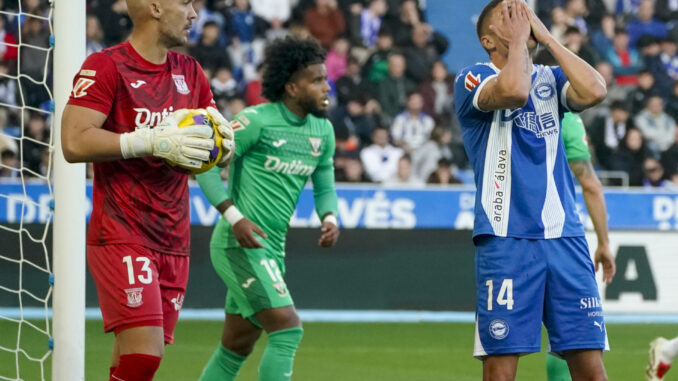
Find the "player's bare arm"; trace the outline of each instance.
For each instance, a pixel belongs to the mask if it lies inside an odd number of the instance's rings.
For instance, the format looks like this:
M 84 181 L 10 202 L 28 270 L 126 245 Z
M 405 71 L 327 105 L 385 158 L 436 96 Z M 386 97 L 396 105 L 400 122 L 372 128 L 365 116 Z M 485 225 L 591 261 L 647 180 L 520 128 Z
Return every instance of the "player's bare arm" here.
M 319 246 L 328 248 L 333 247 L 336 243 L 339 237 L 340 231 L 337 225 L 336 217 L 331 213 L 327 213 L 322 219 L 323 222 L 321 228 L 321 236 L 318 241 Z
M 224 215 L 232 227 L 234 235 L 239 244 L 244 248 L 252 249 L 253 248 L 265 248 L 257 240 L 254 235 L 254 233 L 265 239 L 269 237 L 259 227 L 240 213 L 229 198 L 218 205 L 217 208 L 222 215 Z
M 581 111 L 591 107 L 603 101 L 607 94 L 606 83 L 602 76 L 591 66 L 557 41 L 537 16 L 532 9 L 529 9 L 530 24 L 534 35 L 538 42 L 546 47 L 557 61 L 570 82 L 570 86 L 566 94 L 568 106 L 572 111 Z
M 478 106 L 483 110 L 488 111 L 502 109 L 523 107 L 527 101 L 531 85 L 532 62 L 527 47 L 527 42 L 530 36 L 529 15 L 526 8 L 521 6 L 521 2 L 513 0 L 503 1 L 499 7 L 500 15 L 495 14 L 491 17 L 489 28 L 492 34 L 482 37 L 481 42 L 490 55 L 500 55 L 502 51 L 508 49 L 508 55 L 499 75 L 486 84 L 481 90 L 478 100 Z M 504 60 L 500 56 L 497 60 Z
M 603 188 L 589 160 L 584 161 L 574 161 L 569 164 L 571 169 L 581 186 L 587 209 L 592 220 L 597 237 L 598 244 L 594 257 L 594 261 L 597 272 L 601 264 L 603 271 L 603 280 L 608 284 L 611 282 L 616 272 L 616 266 L 610 250 L 607 221 L 607 216 L 603 192 Z
M 85 107 L 74 105 L 66 105 L 62 118 L 62 124 L 61 143 L 65 159 L 69 162 L 104 161 L 121 159 L 122 157 L 119 140 L 119 135 L 113 132 L 105 130 L 101 128 L 108 116 L 104 113 Z M 97 142 L 97 144 L 92 144 L 92 142 Z

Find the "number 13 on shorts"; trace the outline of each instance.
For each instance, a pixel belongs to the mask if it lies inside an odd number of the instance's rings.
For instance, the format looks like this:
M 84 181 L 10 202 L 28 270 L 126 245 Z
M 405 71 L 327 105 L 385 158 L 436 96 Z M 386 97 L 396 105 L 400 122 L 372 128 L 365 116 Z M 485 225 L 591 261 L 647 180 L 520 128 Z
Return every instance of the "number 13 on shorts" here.
M 513 279 L 509 278 L 502 280 L 496 300 L 496 304 L 499 306 L 505 306 L 507 310 L 513 310 L 514 301 L 513 298 Z M 493 295 L 494 287 L 494 281 L 490 279 L 486 280 L 485 284 L 487 288 L 487 310 L 492 312 L 494 303 L 494 293 Z

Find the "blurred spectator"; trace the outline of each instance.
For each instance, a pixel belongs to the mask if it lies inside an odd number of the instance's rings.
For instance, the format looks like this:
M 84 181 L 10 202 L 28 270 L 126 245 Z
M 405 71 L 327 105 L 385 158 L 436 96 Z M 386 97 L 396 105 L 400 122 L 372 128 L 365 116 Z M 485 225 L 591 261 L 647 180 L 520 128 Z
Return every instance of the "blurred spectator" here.
M 666 150 L 673 143 L 676 126 L 675 120 L 664 111 L 664 102 L 661 96 L 657 95 L 651 95 L 647 101 L 646 107 L 635 117 L 634 121 L 636 126 L 642 133 L 645 139 L 648 143 L 648 147 L 656 154 Z
M 415 89 L 415 84 L 409 78 L 405 77 L 406 62 L 403 56 L 397 53 L 392 53 L 388 60 L 388 76 L 376 84 L 376 100 L 380 103 L 382 110 L 387 117 L 389 121 L 392 121 L 396 114 L 406 106 L 406 96 Z
M 638 43 L 638 48 L 640 49 L 645 70 L 651 72 L 654 78 L 654 89 L 664 97 L 668 97 L 671 93 L 672 89 L 671 89 L 673 80 L 671 78 L 668 74 L 666 67 L 661 57 L 661 49 L 658 41 L 655 37 L 644 35 L 639 38 Z
M 388 76 L 388 60 L 393 51 L 393 39 L 390 30 L 383 27 L 379 31 L 376 45 L 376 49 L 367 59 L 362 68 L 362 76 L 372 82 L 379 82 Z
M 678 2 L 674 0 L 655 0 L 655 14 L 658 19 L 664 22 L 673 22 L 675 23 L 678 18 Z
M 593 29 L 597 28 L 598 25 L 600 25 L 601 21 L 606 14 L 609 14 L 607 6 L 604 0 L 586 0 L 585 6 L 588 12 L 583 16 L 589 28 L 589 36 Z
M 0 108 L 0 151 L 8 150 L 12 151 L 16 154 L 18 154 L 18 148 L 17 141 L 18 137 L 13 137 L 11 133 L 10 135 L 6 129 L 8 121 L 8 113 L 6 108 Z
M 599 59 L 597 52 L 585 41 L 585 36 L 581 32 L 579 28 L 575 26 L 569 26 L 565 33 L 565 45 L 567 48 L 592 66 L 595 66 Z
M 219 27 L 216 22 L 211 20 L 204 23 L 199 41 L 194 45 L 189 48 L 190 54 L 199 61 L 202 67 L 215 73 L 221 68 L 231 68 L 231 62 L 225 46 L 219 39 Z
M 0 102 L 9 105 L 13 106 L 17 106 L 17 100 L 16 96 L 17 92 L 17 80 L 9 77 L 10 73 L 9 72 L 8 62 L 0 60 Z
M 422 23 L 418 9 L 414 0 L 405 0 L 401 3 L 399 15 L 395 16 L 391 16 L 385 19 L 384 23 L 393 34 L 394 45 L 401 47 L 407 46 L 411 43 L 412 30 L 414 26 Z
M 238 40 L 234 43 L 251 43 L 257 37 L 264 36 L 267 22 L 263 19 L 255 14 L 251 9 L 249 0 L 234 0 L 234 6 L 229 9 L 226 15 L 227 17 L 225 23 L 226 31 L 229 41 Z
M 375 127 L 374 121 L 366 115 L 365 109 L 366 103 L 364 94 L 353 94 L 351 98 L 345 106 L 339 106 L 332 110 L 330 117 L 338 138 L 341 137 L 350 143 L 348 149 L 355 149 L 358 145 L 365 146 L 370 143 L 372 134 Z
M 643 163 L 643 172 L 644 176 L 642 182 L 642 186 L 651 188 L 655 187 L 664 187 L 669 186 L 668 182 L 664 176 L 664 170 L 660 162 L 656 158 L 650 157 L 645 159 Z
M 248 82 L 245 88 L 245 100 L 247 105 L 251 106 L 267 102 L 267 100 L 263 97 L 262 92 L 262 84 L 261 80 L 263 73 L 263 64 L 259 64 L 256 71 L 256 77 Z
M 676 129 L 676 134 L 675 134 L 673 142 L 669 148 L 660 155 L 660 161 L 666 172 L 667 177 L 671 177 L 678 172 L 678 129 Z
M 664 23 L 654 18 L 655 9 L 653 0 L 642 0 L 638 7 L 637 18 L 627 24 L 627 29 L 629 37 L 629 42 L 630 46 L 635 46 L 639 38 L 644 35 L 649 35 L 658 38 L 665 38 L 667 35 L 667 28 Z
M 33 17 L 26 17 L 22 29 L 22 36 L 21 41 L 24 45 L 20 50 L 20 69 L 22 76 L 20 80 L 21 91 L 24 96 L 24 100 L 27 105 L 34 107 L 40 107 L 43 102 L 47 101 L 50 97 L 45 87 L 40 83 L 35 83 L 23 75 L 27 76 L 38 82 L 45 81 L 49 71 L 49 65 L 47 65 L 47 51 L 38 48 L 46 49 L 49 45 L 49 32 L 43 24 L 43 20 Z
M 614 47 L 612 43 L 615 33 L 616 24 L 614 16 L 610 14 L 605 14 L 602 18 L 600 24 L 600 28 L 595 29 L 590 36 L 591 40 L 591 44 L 596 51 L 601 56 L 606 56 L 608 51 Z
M 413 27 L 412 32 L 412 41 L 410 46 L 406 47 L 404 53 L 406 61 L 406 75 L 415 82 L 420 83 L 427 78 L 430 73 L 433 63 L 439 59 L 440 55 L 432 41 L 433 33 L 432 29 L 427 24 L 420 24 Z
M 641 58 L 637 50 L 629 46 L 629 37 L 626 31 L 622 28 L 616 28 L 612 48 L 607 51 L 605 58 L 612 66 L 616 81 L 620 85 L 633 85 L 637 84 L 635 75 L 641 70 L 642 66 Z
M 330 47 L 333 41 L 345 31 L 346 26 L 344 17 L 341 11 L 337 7 L 337 0 L 316 0 L 316 6 L 306 11 L 304 18 L 304 23 L 308 28 L 310 32 L 326 49 Z
M 332 45 L 332 49 L 328 52 L 325 63 L 329 80 L 333 83 L 337 81 L 342 76 L 346 74 L 348 53 L 350 47 L 348 41 L 344 38 L 337 38 Z
M 412 165 L 411 160 L 409 155 L 402 155 L 398 161 L 397 170 L 396 174 L 391 178 L 384 181 L 384 185 L 393 186 L 409 186 L 424 187 L 424 182 L 415 177 L 412 171 Z
M 438 161 L 436 169 L 432 172 L 427 181 L 428 184 L 439 184 L 444 185 L 457 184 L 461 184 L 461 181 L 452 174 L 452 163 L 448 160 L 443 158 Z
M 104 36 L 99 19 L 94 15 L 88 15 L 86 19 L 86 54 L 89 55 L 96 52 L 103 50 L 106 46 L 103 41 L 104 40 Z
M 292 4 L 292 0 L 250 0 L 252 11 L 258 16 L 272 24 L 287 22 L 291 14 Z
M 428 140 L 434 127 L 435 122 L 432 117 L 422 112 L 423 106 L 423 98 L 419 92 L 412 92 L 407 96 L 406 110 L 398 114 L 394 119 L 391 129 L 391 134 L 395 145 L 401 148 L 410 154 Z
M 412 163 L 414 176 L 423 181 L 426 181 L 436 168 L 440 159 L 446 159 L 451 162 L 453 158 L 453 153 L 449 146 L 452 140 L 452 134 L 450 130 L 442 127 L 435 127 L 431 132 L 430 139 L 418 148 L 412 155 Z
M 629 186 L 638 186 L 642 185 L 643 175 L 643 163 L 647 157 L 651 157 L 651 153 L 645 144 L 642 133 L 637 128 L 628 128 L 625 136 L 622 142 L 619 146 L 612 154 L 609 161 L 610 165 L 609 170 L 617 170 L 625 172 L 629 175 Z
M 238 95 L 238 85 L 235 79 L 233 78 L 232 73 L 227 67 L 219 67 L 216 71 L 214 76 L 210 82 L 210 85 L 215 99 L 221 98 L 225 98 L 229 99 Z
M 646 70 L 639 72 L 637 77 L 638 87 L 631 91 L 628 95 L 628 99 L 631 113 L 635 115 L 642 110 L 645 106 L 649 97 L 654 91 L 655 80 L 653 74 Z
M 398 160 L 403 154 L 403 150 L 389 144 L 389 139 L 388 130 L 382 127 L 378 127 L 373 131 L 372 138 L 372 144 L 361 151 L 360 155 L 362 163 L 368 178 L 375 182 L 381 182 L 394 176 L 397 171 Z
M 566 43 L 565 42 L 565 31 L 570 25 L 567 15 L 565 11 L 562 7 L 553 7 L 551 13 L 550 17 L 551 21 L 550 31 L 554 38 L 562 44 Z
M 585 127 L 586 126 L 590 125 L 597 116 L 607 116 L 610 112 L 610 107 L 613 101 L 618 100 L 626 100 L 628 92 L 632 89 L 630 86 L 621 86 L 617 83 L 613 73 L 613 69 L 609 62 L 605 61 L 600 61 L 595 67 L 606 82 L 608 95 L 601 103 L 580 113 L 580 116 L 584 122 Z
M 193 20 L 192 23 L 188 38 L 190 44 L 196 43 L 199 39 L 202 33 L 205 23 L 209 22 L 213 22 L 217 24 L 219 33 L 220 34 L 224 26 L 224 19 L 223 15 L 207 7 L 204 0 L 193 0 L 192 5 L 197 15 L 197 19 Z M 220 39 L 222 36 L 218 35 Z
M 673 85 L 673 91 L 666 104 L 666 111 L 674 120 L 678 121 L 678 80 Z
M 343 159 L 339 159 L 336 161 L 340 164 L 335 167 L 335 180 L 338 182 L 365 183 L 370 181 L 365 174 L 362 162 L 357 157 L 351 156 Z
M 125 40 L 131 31 L 132 23 L 127 11 L 127 5 L 126 0 L 114 0 L 110 6 L 101 6 L 98 10 L 97 16 L 102 25 L 105 43 L 106 46 L 111 46 L 116 44 Z
M 223 113 L 225 117 L 230 120 L 236 115 L 245 109 L 247 106 L 246 102 L 242 98 L 238 97 L 235 97 L 230 99 L 228 103 L 226 108 Z
M 28 139 L 23 139 L 21 143 L 21 151 L 20 156 L 23 160 L 23 167 L 28 169 L 40 175 L 40 168 L 43 160 L 42 153 L 48 149 L 49 129 L 43 116 L 35 113 L 30 113 L 24 133 Z
M 9 44 L 18 44 L 16 37 L 10 30 L 9 28 L 6 28 L 4 15 L 0 15 L 0 61 L 7 61 L 16 60 L 18 55 L 18 51 L 17 47 L 6 45 Z
M 443 61 L 436 61 L 432 67 L 430 77 L 424 82 L 420 86 L 418 91 L 422 94 L 424 102 L 423 112 L 432 116 L 437 123 L 449 124 L 454 115 L 453 98 L 453 86 L 454 76 L 450 75 Z
M 565 5 L 565 13 L 568 20 L 569 26 L 574 26 L 578 28 L 582 35 L 588 35 L 588 27 L 586 22 L 584 16 L 588 14 L 587 4 L 585 0 L 566 0 Z
M 675 41 L 670 38 L 666 38 L 661 41 L 661 51 L 660 58 L 663 63 L 667 73 L 673 81 L 678 81 L 678 47 Z
M 352 95 L 357 94 L 366 93 L 367 89 L 367 83 L 360 74 L 361 68 L 359 63 L 356 58 L 348 56 L 347 63 L 346 74 L 337 80 L 335 84 L 335 92 L 336 90 L 338 104 L 341 106 L 345 105 L 352 96 Z
M 363 9 L 360 14 L 360 34 L 363 46 L 367 48 L 372 48 L 376 43 L 377 39 L 377 35 L 382 25 L 382 19 L 387 10 L 387 4 L 385 0 L 369 0 L 368 7 Z
M 626 133 L 627 129 L 631 127 L 632 123 L 629 123 L 629 113 L 626 105 L 622 100 L 617 100 L 611 103 L 610 112 L 608 115 L 601 115 L 594 119 L 589 128 L 589 135 L 597 160 L 605 168 L 610 167 L 609 158 L 612 152 L 618 148 Z
M 19 161 L 16 152 L 6 149 L 4 150 L 0 150 L 0 179 L 16 179 L 19 177 L 20 169 Z
M 643 0 L 616 0 L 615 5 L 615 12 L 622 15 L 625 14 L 632 14 L 637 12 L 640 4 Z

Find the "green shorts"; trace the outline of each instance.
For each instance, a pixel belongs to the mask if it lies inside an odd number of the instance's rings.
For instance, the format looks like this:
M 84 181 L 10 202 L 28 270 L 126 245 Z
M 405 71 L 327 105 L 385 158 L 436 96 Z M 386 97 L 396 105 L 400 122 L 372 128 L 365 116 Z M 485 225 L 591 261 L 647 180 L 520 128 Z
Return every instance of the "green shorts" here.
M 293 305 L 293 302 L 284 279 L 285 270 L 283 254 L 269 249 L 244 249 L 240 247 L 223 248 L 211 245 L 210 250 L 212 264 L 218 274 L 226 285 L 227 289 L 225 308 L 227 314 L 240 315 L 251 320 L 257 324 L 253 319 L 253 315 L 262 310 Z

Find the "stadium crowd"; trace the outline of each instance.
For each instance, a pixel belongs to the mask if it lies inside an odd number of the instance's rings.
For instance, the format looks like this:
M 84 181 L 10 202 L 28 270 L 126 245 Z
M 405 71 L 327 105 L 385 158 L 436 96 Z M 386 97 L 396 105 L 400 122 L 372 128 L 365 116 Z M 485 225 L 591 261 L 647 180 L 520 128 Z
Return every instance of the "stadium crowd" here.
M 318 39 L 328 52 L 326 66 L 332 90 L 330 117 L 337 137 L 336 180 L 340 182 L 370 182 L 398 185 L 473 183 L 454 110 L 453 77 L 440 57 L 449 49 L 461 49 L 426 23 L 422 0 L 194 0 L 197 16 L 189 35 L 190 45 L 179 50 L 196 57 L 208 76 L 219 109 L 229 118 L 247 106 L 267 102 L 261 95 L 261 66 L 263 50 L 269 41 L 289 34 Z M 608 98 L 604 103 L 581 114 L 585 124 L 594 161 L 606 184 L 673 188 L 678 189 L 678 0 L 534 0 L 539 16 L 563 44 L 597 69 L 608 83 Z M 52 74 L 45 65 L 50 38 L 49 27 L 43 19 L 29 16 L 17 17 L 0 13 L 0 177 L 17 177 L 20 173 L 9 168 L 25 167 L 24 175 L 45 174 L 49 166 L 48 142 L 50 134 L 46 114 L 25 109 L 23 116 L 16 105 L 49 110 L 49 94 L 42 82 L 50 83 Z M 89 0 L 86 30 L 88 55 L 125 40 L 131 27 L 124 0 Z M 23 13 L 47 16 L 46 0 L 21 0 Z M 0 1 L 0 11 L 17 12 L 19 0 Z M 20 38 L 23 45 L 20 51 L 11 45 Z M 23 75 L 18 81 L 12 77 L 18 71 Z

